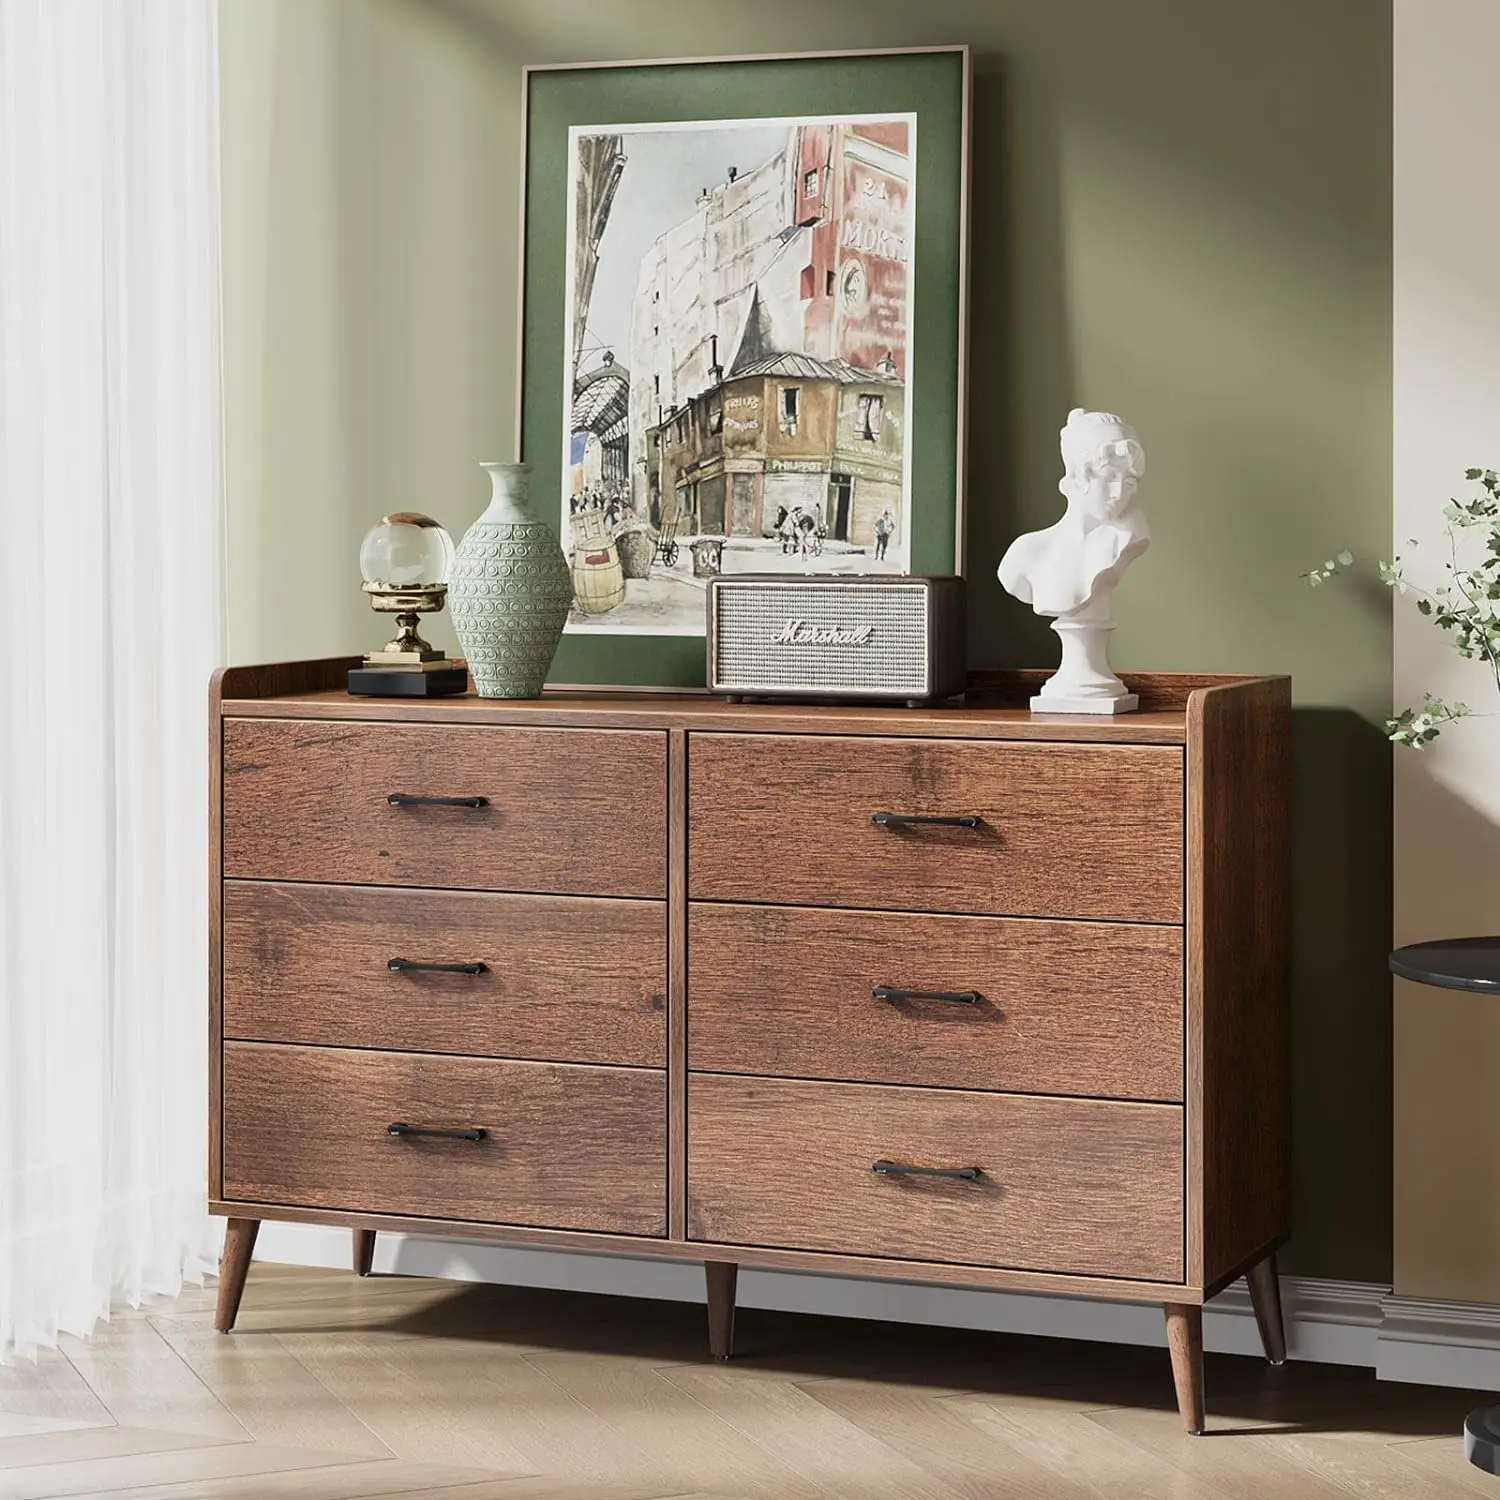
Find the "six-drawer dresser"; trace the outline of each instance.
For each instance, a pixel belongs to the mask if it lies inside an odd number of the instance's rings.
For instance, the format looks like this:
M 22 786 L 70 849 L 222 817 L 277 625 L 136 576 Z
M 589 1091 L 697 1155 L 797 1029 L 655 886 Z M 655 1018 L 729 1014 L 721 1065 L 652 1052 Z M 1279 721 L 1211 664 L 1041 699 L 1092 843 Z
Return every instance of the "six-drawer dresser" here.
M 1245 1274 L 1269 1358 L 1285 1357 L 1274 1258 L 1289 1222 L 1288 893 L 1290 695 L 1286 678 L 1132 677 L 1142 711 L 1115 719 L 1033 716 L 1024 706 L 1041 674 L 975 674 L 966 706 L 934 709 L 729 704 L 701 697 L 559 692 L 531 701 L 370 699 L 342 692 L 347 659 L 221 671 L 212 686 L 211 1200 L 228 1222 L 217 1326 L 232 1328 L 262 1219 L 348 1225 L 356 1269 L 367 1273 L 379 1229 L 703 1261 L 713 1354 L 730 1354 L 736 1270 L 742 1265 L 1162 1303 L 1183 1421 L 1203 1427 L 1201 1304 Z

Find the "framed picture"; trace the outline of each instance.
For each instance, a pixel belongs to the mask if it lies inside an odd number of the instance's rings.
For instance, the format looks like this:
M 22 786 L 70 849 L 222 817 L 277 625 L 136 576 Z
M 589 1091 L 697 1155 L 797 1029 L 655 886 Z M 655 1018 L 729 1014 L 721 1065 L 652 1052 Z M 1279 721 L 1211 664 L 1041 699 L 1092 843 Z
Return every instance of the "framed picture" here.
M 574 576 L 574 606 L 550 676 L 555 683 L 703 688 L 706 579 L 720 573 L 961 573 L 970 67 L 967 47 L 909 50 L 533 68 L 526 69 L 518 454 L 531 465 L 533 506 L 554 518 Z

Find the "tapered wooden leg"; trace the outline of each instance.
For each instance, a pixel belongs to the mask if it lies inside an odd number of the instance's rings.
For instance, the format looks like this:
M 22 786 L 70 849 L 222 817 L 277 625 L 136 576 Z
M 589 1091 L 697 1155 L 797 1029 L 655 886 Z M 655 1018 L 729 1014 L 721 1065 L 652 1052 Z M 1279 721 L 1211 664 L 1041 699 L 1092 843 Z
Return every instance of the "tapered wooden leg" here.
M 732 1353 L 738 1264 L 717 1262 L 705 1262 L 710 1352 L 715 1359 L 728 1360 Z
M 1202 1307 L 1195 1305 L 1168 1304 L 1164 1305 L 1168 1341 L 1177 1400 L 1184 1427 L 1190 1434 L 1201 1434 L 1204 1429 L 1204 1399 L 1202 1321 Z
M 371 1274 L 376 1237 L 376 1231 L 356 1229 L 352 1231 L 353 1237 L 353 1260 L 355 1273 L 362 1278 Z
M 1276 1259 L 1273 1252 L 1250 1268 L 1246 1278 L 1266 1357 L 1273 1366 L 1280 1366 L 1286 1362 L 1286 1347 Z
M 231 1218 L 227 1222 L 225 1244 L 219 1272 L 220 1277 L 214 1327 L 221 1333 L 228 1333 L 234 1326 L 260 1225 L 260 1220 Z

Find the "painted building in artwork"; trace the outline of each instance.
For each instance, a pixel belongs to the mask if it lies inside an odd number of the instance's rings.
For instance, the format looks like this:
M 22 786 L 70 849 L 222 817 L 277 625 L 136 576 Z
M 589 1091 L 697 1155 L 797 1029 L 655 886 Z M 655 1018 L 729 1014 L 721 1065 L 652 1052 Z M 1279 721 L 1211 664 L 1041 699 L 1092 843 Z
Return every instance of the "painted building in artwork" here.
M 872 547 L 877 519 L 887 510 L 899 526 L 892 546 L 901 551 L 902 451 L 905 388 L 891 369 L 864 371 L 843 361 L 822 361 L 805 355 L 781 354 L 754 361 L 672 413 L 647 436 L 647 473 L 652 518 L 676 518 L 682 527 L 731 537 L 774 536 L 786 513 L 800 511 L 822 519 L 831 538 Z
M 771 534 L 781 510 L 799 507 L 822 518 L 831 536 L 863 546 L 873 543 L 875 520 L 888 509 L 897 525 L 896 552 L 903 550 L 904 387 L 908 338 L 906 316 L 909 261 L 909 127 L 902 122 L 792 126 L 783 150 L 702 194 L 692 216 L 659 238 L 643 260 L 632 320 L 628 458 L 635 505 L 653 517 L 733 536 Z
M 849 125 L 805 126 L 796 131 L 798 223 L 808 224 L 809 253 L 800 288 L 807 353 L 844 360 L 859 368 L 872 369 L 892 360 L 898 378 L 905 381 L 907 370 L 907 306 L 910 240 L 910 127 L 904 122 L 873 122 Z

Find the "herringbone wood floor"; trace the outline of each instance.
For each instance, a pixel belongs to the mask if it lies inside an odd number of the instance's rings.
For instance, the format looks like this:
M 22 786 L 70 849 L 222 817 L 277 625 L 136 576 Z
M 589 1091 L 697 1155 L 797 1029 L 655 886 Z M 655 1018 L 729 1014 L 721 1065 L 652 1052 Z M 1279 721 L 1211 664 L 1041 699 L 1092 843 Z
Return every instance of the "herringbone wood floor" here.
M 235 1335 L 215 1335 L 207 1290 L 119 1316 L 93 1340 L 0 1372 L 0 1500 L 106 1495 L 115 1500 L 348 1500 L 368 1496 L 440 1496 L 447 1500 L 658 1500 L 662 1497 L 751 1497 L 760 1500 L 1418 1500 L 1500 1494 L 1500 1483 L 1465 1464 L 1458 1431 L 1477 1394 L 1379 1384 L 1365 1371 L 1209 1357 L 1210 1435 L 1192 1440 L 1179 1430 L 1165 1352 L 741 1311 L 738 1359 L 726 1367 L 707 1360 L 701 1307 L 255 1266 Z

